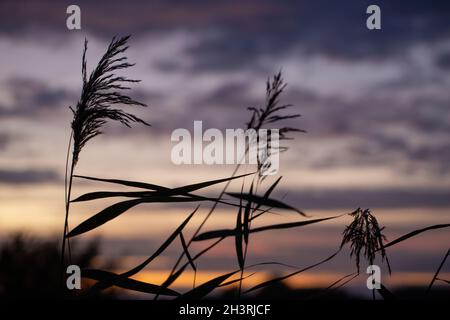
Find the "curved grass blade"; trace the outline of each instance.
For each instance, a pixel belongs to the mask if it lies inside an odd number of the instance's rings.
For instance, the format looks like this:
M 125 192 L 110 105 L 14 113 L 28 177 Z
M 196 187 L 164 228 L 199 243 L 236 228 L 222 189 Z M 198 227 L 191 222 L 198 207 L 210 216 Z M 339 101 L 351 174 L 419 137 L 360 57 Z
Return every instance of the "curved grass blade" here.
M 282 178 L 282 176 L 280 176 L 267 190 L 263 197 L 265 198 L 269 198 L 270 195 L 275 188 L 278 184 Z
M 117 184 L 138 188 L 151 190 L 158 191 L 166 191 L 171 189 L 169 188 L 153 184 L 146 183 L 140 182 L 132 181 L 117 179 L 110 179 L 98 178 L 86 176 L 78 175 L 74 175 L 74 177 L 84 179 L 103 182 Z
M 216 288 L 220 286 L 222 282 L 226 280 L 231 276 L 238 272 L 239 271 L 234 271 L 217 277 L 204 283 L 201 285 L 189 291 L 178 297 L 176 298 L 180 300 L 185 299 L 190 300 L 190 299 L 194 300 L 203 298 Z
M 97 283 L 92 290 L 102 290 L 114 285 L 119 281 L 123 279 L 128 278 L 138 273 L 163 252 L 176 238 L 181 232 L 199 208 L 198 205 L 196 208 L 183 222 L 166 240 L 152 255 L 143 262 L 137 266 L 130 270 L 126 272 L 109 278 Z M 167 288 L 162 285 L 161 290 Z
M 164 289 L 167 288 L 174 282 L 179 278 L 184 271 L 188 265 L 189 264 L 186 264 L 183 266 L 177 271 L 168 277 L 160 287 Z
M 117 203 L 106 208 L 101 211 L 83 222 L 73 229 L 67 236 L 68 238 L 79 235 L 92 230 L 100 226 L 113 219 L 135 206 L 142 203 L 169 202 L 185 202 L 202 201 L 199 199 L 195 200 L 191 198 L 179 197 L 170 197 L 148 197 L 130 200 L 125 201 Z
M 143 269 L 146 266 L 163 252 L 174 240 L 182 231 L 187 224 L 197 211 L 198 210 L 200 206 L 197 206 L 195 209 L 171 235 L 160 247 L 156 252 L 142 263 L 128 272 L 124 273 L 127 277 L 129 277 L 137 273 Z
M 343 287 L 361 275 L 360 274 L 359 272 L 356 272 L 354 276 L 351 277 L 351 278 L 340 284 L 336 287 L 332 288 L 332 290 L 337 290 Z
M 179 195 L 184 194 L 204 188 L 212 185 L 217 184 L 244 177 L 254 173 L 249 173 L 242 175 L 220 179 L 197 183 L 175 188 L 170 188 L 158 185 L 140 182 L 124 180 L 116 179 L 107 179 L 91 177 L 78 175 L 74 175 L 74 177 L 91 180 L 117 184 L 144 189 L 163 192 L 165 196 L 166 194 L 175 195 Z
M 244 211 L 243 231 L 244 239 L 245 243 L 248 244 L 249 230 L 249 225 L 251 212 L 252 202 L 248 200 Z M 253 182 L 252 182 L 249 193 L 252 194 L 253 194 Z M 242 206 L 242 198 L 240 201 Z M 259 207 L 258 206 L 255 210 L 259 209 Z
M 159 193 L 152 191 L 148 191 L 126 192 L 115 192 L 103 191 L 100 191 L 96 192 L 92 192 L 84 194 L 73 200 L 70 201 L 73 202 L 79 202 L 88 201 L 106 198 L 115 197 L 127 197 L 136 198 L 145 197 L 149 197 L 153 195 L 159 194 Z
M 126 201 L 117 203 L 103 210 L 97 214 L 89 218 L 80 224 L 68 233 L 66 237 L 68 238 L 82 234 L 98 227 L 111 220 L 115 218 L 124 212 L 144 201 L 141 199 L 134 199 Z
M 194 191 L 220 183 L 226 182 L 244 177 L 255 173 L 246 173 L 248 174 L 243 174 L 238 176 L 234 176 L 226 178 L 197 183 L 176 188 L 170 190 L 170 193 L 177 194 L 185 194 Z
M 274 209 L 270 207 L 271 208 L 268 208 L 264 210 L 263 210 L 257 214 L 251 217 L 250 220 L 251 221 L 252 221 L 264 214 L 268 212 L 270 212 L 271 209 Z M 255 210 L 260 210 L 256 208 L 255 208 Z M 272 211 L 271 213 L 273 213 Z
M 450 227 L 450 224 L 437 224 L 439 225 L 435 225 L 413 231 L 398 238 L 384 245 L 384 248 L 386 248 L 396 244 L 410 238 L 415 236 L 423 232 L 430 230 L 438 229 L 443 228 Z
M 183 265 L 179 270 L 169 275 L 169 276 L 164 282 L 164 283 L 160 286 L 164 288 L 169 286 L 183 273 L 185 269 L 189 264 L 189 262 Z M 200 257 L 214 247 L 224 239 L 219 239 L 209 246 L 204 249 L 200 252 L 195 255 L 192 259 L 194 261 L 198 258 Z M 154 298 L 157 299 L 158 295 Z
M 243 194 L 232 192 L 228 193 L 225 193 L 228 195 L 235 198 L 242 199 L 246 201 L 251 201 L 259 205 L 259 206 L 263 206 L 292 210 L 296 212 L 305 217 L 307 217 L 307 215 L 303 212 L 302 211 L 284 203 L 278 200 L 263 197 L 256 195 L 249 194 L 245 193 Z
M 115 283 L 115 286 L 125 289 L 146 293 L 154 294 L 158 293 L 162 295 L 171 296 L 180 296 L 180 293 L 168 288 L 162 288 L 161 286 L 132 279 L 128 278 L 123 278 Z M 106 271 L 93 269 L 87 269 L 82 271 L 82 277 L 99 281 L 103 281 L 109 279 L 113 277 L 117 277 L 118 275 L 114 273 Z
M 441 281 L 445 283 L 450 284 L 450 280 L 440 279 L 442 278 L 436 278 L 436 280 Z
M 327 287 L 321 290 L 317 293 L 311 295 L 306 298 L 306 300 L 314 299 L 321 296 L 325 295 L 329 292 L 337 289 L 335 286 L 340 284 L 343 281 L 348 278 L 358 274 L 357 272 L 353 272 L 353 273 L 342 276 L 342 277 L 335 281 Z
M 190 254 L 184 237 L 182 232 L 180 232 L 179 235 L 182 246 L 186 256 L 189 262 L 189 263 L 194 271 L 196 271 L 197 270 L 192 258 Z
M 437 270 L 436 271 L 432 280 L 427 288 L 426 294 L 428 294 L 430 291 L 435 281 L 438 277 L 439 274 L 447 259 L 450 254 L 450 249 L 448 249 L 441 262 Z
M 244 293 L 248 293 L 258 289 L 272 285 L 289 278 L 303 272 L 318 266 L 334 258 L 341 250 L 341 248 L 339 248 L 336 252 L 327 258 L 314 264 L 299 270 L 291 273 L 287 275 L 275 278 L 272 279 L 259 284 L 251 288 L 244 292 Z
M 182 202 L 209 201 L 216 202 L 230 206 L 239 207 L 238 205 L 217 199 L 219 198 L 214 198 L 206 197 L 189 193 L 186 193 L 182 195 L 173 194 L 170 192 L 148 191 L 126 192 L 119 192 L 102 191 L 94 192 L 87 193 L 69 202 L 80 202 L 115 197 L 119 197 L 142 198 L 144 202 Z M 168 200 L 157 200 L 159 199 L 170 199 Z
M 264 199 L 269 199 L 270 195 L 278 184 L 279 182 L 282 178 L 282 176 L 280 176 L 267 190 L 263 196 Z M 261 204 L 258 204 L 256 208 L 260 208 Z M 250 193 L 251 195 L 251 192 Z
M 335 219 L 344 215 L 335 216 L 324 218 L 310 220 L 295 222 L 271 225 L 250 229 L 248 233 L 253 233 L 265 231 L 270 230 L 284 229 L 304 226 L 317 223 L 328 220 Z M 223 238 L 233 236 L 237 233 L 236 229 L 221 229 L 219 230 L 209 231 L 201 234 L 195 237 L 192 241 L 201 241 L 208 240 L 216 238 Z
M 228 286 L 235 283 L 239 282 L 248 278 L 254 275 L 255 274 L 257 273 L 255 272 L 254 272 L 249 275 L 244 277 L 240 277 L 236 279 L 222 283 L 219 287 L 223 287 Z
M 242 234 L 243 236 L 242 215 L 242 207 L 241 205 L 238 211 L 236 225 L 236 230 L 238 230 L 239 231 L 235 233 L 235 243 L 236 253 L 238 261 L 238 265 L 242 271 L 244 264 L 244 258 L 242 244 L 243 246 L 243 239 Z M 241 204 L 242 206 L 242 201 Z

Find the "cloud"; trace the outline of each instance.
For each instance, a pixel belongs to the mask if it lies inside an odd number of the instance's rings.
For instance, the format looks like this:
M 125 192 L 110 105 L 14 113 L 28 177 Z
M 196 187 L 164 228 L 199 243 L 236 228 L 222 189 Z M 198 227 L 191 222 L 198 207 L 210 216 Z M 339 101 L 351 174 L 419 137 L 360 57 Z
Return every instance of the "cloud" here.
M 450 69 L 450 52 L 444 52 L 439 55 L 436 60 L 436 66 L 443 69 L 447 70 Z
M 45 111 L 54 111 L 63 110 L 68 107 L 68 103 L 73 102 L 75 97 L 74 94 L 64 89 L 47 87 L 44 82 L 32 79 L 15 77 L 7 80 L 4 84 L 8 97 L 2 101 L 0 99 L 0 118 L 13 116 L 26 117 L 33 117 Z
M 4 149 L 11 143 L 12 137 L 11 135 L 5 132 L 0 132 L 0 150 L 2 150 Z
M 3 84 L 0 93 L 0 118 L 22 117 L 34 121 L 38 115 L 55 114 L 56 119 L 45 119 L 46 130 L 60 130 L 61 117 L 71 115 L 66 107 L 77 102 L 80 85 L 80 59 L 83 33 L 89 36 L 89 70 L 95 64 L 113 34 L 133 33 L 129 56 L 138 65 L 130 70 L 134 78 L 143 79 L 131 95 L 151 106 L 135 112 L 153 124 L 151 128 L 137 127 L 131 130 L 116 126 L 107 133 L 146 135 L 150 132 L 167 135 L 175 128 L 192 128 L 193 120 L 204 120 L 204 128 L 241 128 L 248 119 L 247 107 L 264 104 L 266 78 L 282 67 L 288 84 L 282 103 L 292 103 L 303 118 L 295 120 L 292 124 L 308 131 L 298 146 L 303 151 L 294 155 L 310 168 L 355 168 L 384 166 L 397 173 L 426 172 L 432 179 L 438 173 L 450 173 L 448 136 L 450 125 L 448 85 L 450 80 L 444 69 L 449 35 L 448 28 L 441 28 L 447 21 L 449 5 L 444 2 L 381 2 L 383 30 L 377 33 L 365 29 L 365 8 L 368 2 L 352 2 L 338 3 L 307 1 L 283 2 L 249 1 L 245 3 L 233 1 L 204 2 L 134 1 L 126 5 L 114 2 L 109 5 L 81 1 L 83 31 L 68 38 L 65 26 L 65 4 L 45 1 L 41 4 L 29 3 L 26 10 L 14 2 L 1 3 L 0 16 L 8 12 L 10 16 L 0 20 L 0 26 L 4 26 L 0 43 L 5 54 Z M 17 56 L 23 62 L 11 67 L 7 60 Z M 36 26 L 36 32 L 30 31 L 30 26 Z M 40 63 L 33 68 L 34 58 Z
M 414 189 L 392 189 L 388 188 L 378 189 L 345 189 L 338 189 L 304 190 L 300 192 L 297 190 L 290 190 L 279 191 L 279 194 L 288 194 L 286 202 L 295 205 L 301 209 L 333 209 L 338 208 L 345 209 L 362 207 L 367 208 L 411 208 L 415 207 L 440 208 L 444 208 L 450 206 L 450 192 L 446 190 Z
M 20 185 L 21 184 L 38 184 L 52 182 L 59 182 L 60 178 L 58 174 L 54 171 L 50 170 L 36 170 L 32 169 L 22 170 L 17 170 L 13 169 L 9 170 L 4 169 L 0 169 L 0 184 Z
M 82 31 L 109 39 L 114 34 L 130 33 L 139 37 L 148 33 L 165 34 L 178 30 L 189 30 L 199 34 L 211 34 L 201 41 L 192 44 L 188 51 L 195 59 L 194 70 L 224 70 L 258 64 L 259 58 L 267 56 L 276 57 L 290 50 L 310 54 L 321 54 L 338 59 L 382 59 L 391 55 L 401 55 L 412 45 L 422 42 L 429 43 L 448 37 L 450 32 L 446 27 L 450 10 L 450 4 L 445 1 L 377 1 L 382 10 L 382 32 L 371 32 L 366 29 L 365 23 L 367 6 L 373 3 L 369 1 L 348 1 L 341 3 L 319 0 L 274 2 L 269 0 L 247 1 L 193 1 L 185 2 L 160 0 L 151 2 L 143 1 L 129 1 L 126 6 L 119 2 L 99 1 L 78 1 L 82 14 Z M 30 32 L 47 32 L 63 34 L 68 32 L 65 27 L 66 9 L 70 2 L 41 1 L 38 3 L 31 1 L 17 3 L 16 1 L 2 1 L 0 8 L 0 29 L 4 35 L 17 37 Z M 173 63 L 165 66 L 174 67 Z

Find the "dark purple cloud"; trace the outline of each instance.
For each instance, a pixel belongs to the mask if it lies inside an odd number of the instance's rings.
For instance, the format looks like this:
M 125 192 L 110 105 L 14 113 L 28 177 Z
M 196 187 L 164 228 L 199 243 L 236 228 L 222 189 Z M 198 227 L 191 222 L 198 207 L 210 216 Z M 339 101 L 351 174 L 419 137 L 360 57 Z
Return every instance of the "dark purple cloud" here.
M 448 23 L 450 4 L 446 1 L 376 1 L 382 9 L 382 24 L 383 32 L 371 32 L 366 29 L 365 22 L 366 16 L 365 11 L 371 1 L 357 1 L 333 2 L 321 0 L 275 2 L 263 0 L 237 1 L 130 1 L 125 4 L 120 1 L 78 1 L 82 14 L 82 32 L 92 33 L 109 39 L 112 35 L 129 33 L 138 37 L 147 33 L 164 34 L 174 30 L 189 30 L 199 32 L 213 32 L 214 36 L 192 45 L 188 52 L 195 58 L 194 70 L 223 70 L 242 67 L 255 61 L 255 57 L 262 55 L 276 56 L 295 47 L 303 53 L 319 53 L 342 59 L 380 59 L 395 54 L 401 54 L 413 44 L 423 42 L 429 42 L 449 36 Z M 67 16 L 64 12 L 71 1 L 8 1 L 0 3 L 0 29 L 3 34 L 19 36 L 24 33 L 34 30 L 40 33 L 46 30 L 62 34 L 66 33 L 65 20 Z
M 40 170 L 28 169 L 24 170 L 10 169 L 0 169 L 0 184 L 18 185 L 25 184 L 39 184 L 43 183 L 52 182 L 51 183 L 60 181 L 60 178 L 56 171 L 50 170 Z
M 25 78 L 12 78 L 7 81 L 3 85 L 9 92 L 12 98 L 11 104 L 0 102 L 0 118 L 5 117 L 21 117 L 30 118 L 40 114 L 41 112 L 54 110 L 55 111 L 67 109 L 69 101 L 74 101 L 75 94 L 64 89 L 48 87 L 43 81 Z

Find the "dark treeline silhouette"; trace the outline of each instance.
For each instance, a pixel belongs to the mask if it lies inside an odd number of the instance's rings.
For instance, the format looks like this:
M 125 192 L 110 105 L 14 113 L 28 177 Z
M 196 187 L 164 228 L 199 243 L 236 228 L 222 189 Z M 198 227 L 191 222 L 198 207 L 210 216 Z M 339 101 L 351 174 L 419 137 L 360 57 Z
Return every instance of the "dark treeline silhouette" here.
M 41 299 L 70 298 L 77 299 L 86 296 L 80 294 L 81 292 L 77 290 L 62 290 L 60 274 L 60 240 L 56 238 L 42 238 L 21 233 L 17 233 L 4 240 L 0 248 L 0 298 L 15 299 Z M 99 241 L 95 240 L 88 243 L 80 247 L 76 241 L 71 243 L 72 263 L 77 265 L 81 268 L 85 268 L 94 266 L 95 259 L 99 253 Z M 114 298 L 113 292 L 103 292 L 91 297 L 96 298 Z

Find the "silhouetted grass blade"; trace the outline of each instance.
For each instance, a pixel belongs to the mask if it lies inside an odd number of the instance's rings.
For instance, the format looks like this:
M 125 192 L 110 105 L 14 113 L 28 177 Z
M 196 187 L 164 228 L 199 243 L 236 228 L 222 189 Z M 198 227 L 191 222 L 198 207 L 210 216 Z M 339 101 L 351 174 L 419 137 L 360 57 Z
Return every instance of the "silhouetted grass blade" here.
M 303 272 L 316 267 L 332 259 L 339 253 L 341 249 L 338 249 L 336 252 L 327 258 L 319 262 L 299 270 L 291 273 L 287 275 L 275 278 L 272 279 L 259 284 L 245 291 L 245 293 L 248 293 L 261 288 L 276 284 L 277 283 L 296 275 Z
M 182 231 L 187 224 L 197 211 L 198 210 L 200 206 L 197 206 L 196 208 L 178 227 L 160 247 L 156 252 L 140 265 L 125 273 L 127 277 L 131 276 L 135 274 L 140 271 L 153 260 L 161 254 L 174 240 Z
M 432 279 L 427 289 L 426 294 L 428 294 L 432 287 L 434 283 L 438 278 L 438 276 L 447 259 L 450 254 L 450 249 L 448 249 L 441 262 Z
M 216 288 L 220 286 L 221 283 L 237 272 L 238 271 L 234 271 L 217 277 L 185 293 L 177 298 L 178 299 L 188 299 L 186 300 L 193 299 L 191 300 L 199 299 L 203 298 Z
M 67 237 L 72 237 L 89 231 L 94 229 L 115 218 L 121 214 L 125 212 L 131 208 L 141 203 L 152 203 L 175 202 L 185 202 L 200 201 L 200 200 L 187 197 L 153 196 L 155 197 L 147 197 L 120 202 L 110 206 L 104 209 L 100 212 L 84 221 L 70 232 L 68 233 Z
M 280 176 L 268 189 L 264 195 L 264 198 L 268 199 L 270 196 L 270 195 L 275 188 L 278 184 L 279 182 L 282 178 L 282 176 Z
M 171 285 L 184 271 L 189 264 L 189 262 L 183 265 L 179 270 L 169 276 L 166 280 L 161 286 L 163 287 L 167 287 Z M 192 259 L 193 262 L 218 244 L 222 239 L 220 239 L 214 243 L 201 251 L 195 255 Z
M 235 283 L 240 282 L 242 280 L 244 280 L 254 275 L 255 274 L 257 273 L 255 272 L 247 276 L 241 278 L 240 276 L 239 278 L 229 281 L 225 282 L 220 285 L 219 286 L 219 287 L 223 287 L 228 286 Z
M 240 206 L 238 211 L 236 225 L 236 230 L 238 230 L 239 231 L 235 233 L 235 241 L 236 253 L 240 269 L 242 270 L 244 265 L 244 260 L 242 244 L 242 236 L 243 232 L 242 223 L 242 206 Z
M 252 202 L 251 201 L 247 201 L 244 212 L 243 230 L 244 240 L 246 244 L 248 244 L 249 230 L 249 226 L 251 211 Z M 253 195 L 253 181 L 251 185 L 249 191 L 250 195 Z M 242 199 L 239 200 L 242 202 Z
M 67 235 L 68 238 L 82 234 L 96 228 L 101 225 L 113 219 L 129 209 L 135 206 L 140 203 L 142 203 L 142 199 L 134 199 L 126 201 L 117 203 L 103 210 L 102 211 L 86 220 L 72 230 Z
M 247 202 L 244 212 L 243 232 L 245 244 L 248 244 L 249 232 L 249 224 L 250 220 L 251 208 L 252 203 L 250 202 L 251 201 Z
M 292 210 L 298 213 L 303 216 L 307 217 L 307 215 L 303 212 L 298 209 L 297 209 L 278 200 L 263 197 L 256 195 L 247 194 L 245 193 L 243 194 L 232 192 L 228 193 L 225 193 L 228 195 L 239 199 L 241 198 L 246 201 L 251 201 L 261 206 L 273 207 L 278 208 Z
M 304 226 L 317 223 L 328 220 L 337 218 L 343 216 L 342 215 L 330 217 L 317 219 L 303 221 L 288 223 L 278 224 L 265 226 L 251 229 L 249 232 L 250 233 L 260 232 L 268 230 L 284 229 Z M 237 231 L 234 229 L 219 229 L 221 230 L 216 230 L 203 233 L 195 237 L 193 241 L 199 241 L 208 240 L 216 238 L 223 238 L 235 235 Z
M 218 238 L 224 238 L 232 236 L 235 236 L 237 230 L 233 229 L 220 229 L 218 230 L 208 231 L 200 234 L 193 239 L 193 241 L 201 241 L 213 239 Z
M 183 194 L 198 190 L 207 187 L 217 184 L 241 178 L 255 173 L 248 173 L 242 175 L 236 176 L 215 180 L 208 181 L 189 185 L 172 189 L 170 192 L 174 194 Z
M 171 189 L 165 187 L 153 184 L 146 183 L 133 181 L 124 180 L 116 179 L 105 179 L 86 176 L 78 175 L 74 175 L 74 177 L 90 180 L 103 182 L 117 184 L 132 187 L 151 190 L 158 191 L 166 191 Z
M 103 191 L 99 191 L 97 192 L 92 192 L 84 194 L 73 200 L 70 202 L 79 202 L 88 201 L 107 198 L 114 197 L 129 197 L 133 198 L 148 197 L 153 195 L 160 194 L 159 193 L 152 191 L 129 192 L 115 192 Z
M 144 189 L 163 192 L 161 195 L 168 195 L 166 194 L 175 195 L 179 195 L 184 194 L 217 184 L 244 177 L 254 173 L 250 173 L 242 175 L 209 181 L 187 185 L 185 186 L 174 188 L 170 188 L 158 185 L 141 182 L 132 181 L 115 179 L 106 179 L 91 177 L 86 176 L 74 175 L 74 177 L 97 181 L 117 184 Z
M 161 286 L 132 279 L 128 278 L 123 278 L 115 283 L 115 286 L 125 289 L 146 293 L 155 294 L 159 293 L 160 295 L 173 296 L 180 296 L 180 293 L 168 288 L 162 288 Z M 83 278 L 94 279 L 92 280 L 103 281 L 114 277 L 118 277 L 118 275 L 114 273 L 106 271 L 93 269 L 87 269 L 82 272 Z
M 278 184 L 282 177 L 280 176 L 266 191 L 263 197 L 266 200 L 268 200 L 270 196 L 270 195 Z M 258 204 L 256 208 L 259 209 L 261 205 L 262 204 Z
M 353 272 L 353 273 L 345 275 L 341 277 L 337 280 L 335 281 L 327 287 L 323 289 L 322 289 L 317 293 L 311 295 L 306 298 L 307 300 L 315 298 L 321 296 L 325 295 L 330 292 L 339 288 L 339 286 L 337 287 L 334 286 L 340 285 L 341 282 L 348 278 L 359 274 L 357 272 Z
M 413 231 L 398 238 L 384 245 L 384 248 L 386 248 L 396 244 L 410 238 L 415 236 L 423 232 L 430 230 L 438 229 L 443 228 L 450 227 L 450 224 L 437 224 L 439 225 L 435 225 Z
M 192 269 L 196 271 L 196 267 L 190 254 L 184 237 L 182 232 L 181 231 L 179 235 L 182 246 L 182 247 L 189 262 L 192 268 Z
M 103 281 L 99 282 L 94 286 L 94 290 L 102 290 L 114 285 L 119 281 L 123 279 L 128 278 L 138 273 L 163 252 L 176 238 L 181 232 L 193 216 L 198 210 L 199 206 L 196 207 L 196 208 L 183 222 L 150 257 L 140 264 L 132 269 L 124 273 L 117 275 L 112 274 L 110 278 L 108 279 L 105 278 Z M 164 286 L 161 287 L 164 288 Z
M 436 280 L 441 281 L 445 283 L 450 284 L 450 281 L 448 280 L 443 279 L 439 278 L 436 278 Z
M 76 202 L 81 202 L 102 199 L 116 197 L 141 198 L 143 199 L 143 202 L 184 202 L 207 201 L 218 202 L 226 205 L 238 207 L 238 205 L 217 199 L 218 198 L 213 198 L 196 195 L 190 193 L 186 193 L 180 194 L 177 198 L 178 192 L 176 193 L 169 191 L 146 191 L 124 192 L 101 191 L 97 191 L 84 194 L 75 199 L 70 201 L 71 203 Z
M 177 271 L 168 277 L 161 286 L 162 288 L 166 288 L 168 287 L 179 278 L 184 271 L 188 265 L 189 264 L 186 264 L 183 266 Z

